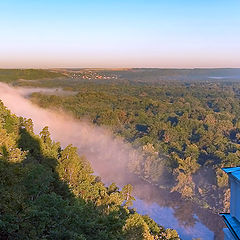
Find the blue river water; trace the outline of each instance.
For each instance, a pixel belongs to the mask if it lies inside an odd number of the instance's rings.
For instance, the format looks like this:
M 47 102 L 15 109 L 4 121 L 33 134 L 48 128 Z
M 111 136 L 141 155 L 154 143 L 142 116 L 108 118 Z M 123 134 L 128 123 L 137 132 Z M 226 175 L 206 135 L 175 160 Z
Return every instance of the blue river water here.
M 201 223 L 197 215 L 193 215 L 196 221 L 193 226 L 187 226 L 181 225 L 181 224 L 174 215 L 174 211 L 172 208 L 168 207 L 162 207 L 160 206 L 156 203 L 149 204 L 144 201 L 137 198 L 136 199 L 136 200 L 133 205 L 133 206 L 137 211 L 139 213 L 144 215 L 146 214 L 148 215 L 159 224 L 164 226 L 166 228 L 171 228 L 176 229 L 181 238 L 182 239 L 187 240 L 191 240 L 194 238 L 198 238 L 206 240 L 210 240 L 214 239 L 214 232 L 208 229 L 205 225 Z
M 221 218 L 218 213 L 215 213 L 208 209 L 201 208 L 196 204 L 190 201 L 185 200 L 181 198 L 179 194 L 175 193 L 171 193 L 167 190 L 160 189 L 153 185 L 142 180 L 136 180 L 136 178 L 132 178 L 130 182 L 134 188 L 133 195 L 137 201 L 134 201 L 132 207 L 139 213 L 143 215 L 148 215 L 160 225 L 166 228 L 176 229 L 181 239 L 186 240 L 198 239 L 205 240 L 223 240 L 224 238 L 222 229 L 224 228 L 224 224 Z

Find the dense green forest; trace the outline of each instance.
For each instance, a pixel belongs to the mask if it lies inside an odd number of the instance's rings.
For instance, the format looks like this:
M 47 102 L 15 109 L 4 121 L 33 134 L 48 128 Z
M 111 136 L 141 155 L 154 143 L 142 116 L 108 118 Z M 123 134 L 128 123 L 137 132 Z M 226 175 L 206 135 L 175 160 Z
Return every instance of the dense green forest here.
M 5 82 L 13 82 L 17 80 L 22 81 L 27 80 L 46 79 L 51 79 L 65 76 L 61 73 L 53 71 L 41 69 L 0 69 L 0 81 Z
M 121 136 L 127 141 L 144 152 L 145 157 L 129 164 L 130 171 L 150 182 L 173 191 L 180 192 L 184 198 L 189 198 L 205 207 L 220 211 L 228 206 L 229 194 L 227 176 L 221 171 L 221 167 L 239 165 L 240 147 L 240 105 L 239 95 L 240 85 L 238 80 L 208 79 L 207 76 L 212 72 L 213 76 L 217 76 L 217 70 L 197 70 L 202 77 L 200 82 L 195 79 L 190 80 L 194 71 L 184 71 L 185 81 L 173 79 L 179 71 L 161 73 L 171 77 L 171 81 L 151 81 L 152 74 L 156 75 L 156 69 L 144 71 L 123 71 L 114 73 L 119 75 L 118 80 L 86 80 L 81 78 L 77 79 L 61 79 L 57 81 L 40 81 L 29 84 L 34 86 L 49 87 L 61 87 L 67 90 L 73 90 L 78 93 L 73 96 L 47 96 L 42 93 L 34 93 L 31 100 L 45 108 L 62 109 L 73 114 L 77 118 L 86 118 L 95 124 L 107 126 L 117 135 Z M 219 72 L 226 75 L 231 71 L 226 69 Z M 238 74 L 239 70 L 235 68 L 234 72 Z
M 133 239 L 179 239 L 175 230 L 165 229 L 157 224 L 147 216 L 141 216 L 129 207 L 134 199 L 131 195 L 132 185 L 126 185 L 120 190 L 114 183 L 107 187 L 102 183 L 99 177 L 95 176 L 87 159 L 78 156 L 76 148 L 71 145 L 62 150 L 59 143 L 52 141 L 47 126 L 37 136 L 33 132 L 33 125 L 32 120 L 14 116 L 0 101 L 0 192 L 1 196 L 0 203 L 0 239 L 87 239 L 91 240 L 96 239 Z
M 144 153 L 144 157 L 128 164 L 129 171 L 150 182 L 160 187 L 179 192 L 185 198 L 191 199 L 204 207 L 219 211 L 226 210 L 228 206 L 229 194 L 227 176 L 221 171 L 221 167 L 239 165 L 240 147 L 240 69 L 194 69 L 190 70 L 152 69 L 110 70 L 95 70 L 97 74 L 92 70 L 76 69 L 68 70 L 64 69 L 60 71 L 65 77 L 49 81 L 45 79 L 27 82 L 13 82 L 20 86 L 46 87 L 55 88 L 61 87 L 65 90 L 77 92 L 71 96 L 46 95 L 42 93 L 33 93 L 30 99 L 42 107 L 66 111 L 80 119 L 87 119 L 97 125 L 108 126 L 114 134 L 120 136 Z M 102 80 L 90 77 L 91 76 L 116 76 L 116 79 L 108 79 Z M 85 76 L 90 76 L 87 80 Z

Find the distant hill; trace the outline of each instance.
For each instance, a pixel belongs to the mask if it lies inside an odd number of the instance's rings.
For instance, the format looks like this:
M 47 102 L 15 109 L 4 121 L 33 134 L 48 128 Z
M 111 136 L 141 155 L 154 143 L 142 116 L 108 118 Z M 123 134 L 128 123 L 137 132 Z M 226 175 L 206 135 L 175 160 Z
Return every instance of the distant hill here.
M 129 80 L 145 82 L 149 82 L 170 81 L 168 80 L 175 81 L 173 80 L 182 81 L 211 81 L 215 80 L 220 81 L 230 81 L 228 80 L 236 81 L 240 81 L 240 68 L 222 68 L 202 69 L 198 68 L 194 69 L 170 69 L 148 68 L 134 68 L 127 71 L 122 71 L 118 73 L 122 76 L 121 77 Z
M 145 83 L 159 83 L 169 81 L 175 81 L 192 82 L 196 81 L 205 82 L 240 82 L 240 68 L 212 68 L 206 69 L 202 68 L 188 69 L 172 69 L 150 68 L 80 68 L 57 68 L 53 69 L 0 69 L 0 82 L 9 82 L 31 80 L 44 80 L 62 78 L 66 80 L 72 78 L 76 79 L 83 80 L 86 75 L 93 74 L 103 76 L 108 76 L 100 80 L 109 80 L 109 75 L 111 80 Z M 95 78 L 89 77 L 93 80 Z
M 158 83 L 164 81 L 205 81 L 203 82 L 210 81 L 240 81 L 240 68 L 205 68 L 183 69 L 179 69 L 147 68 L 89 68 L 64 68 L 60 69 L 53 69 L 66 74 L 69 73 L 88 73 L 92 72 L 102 74 L 115 74 L 118 80 L 126 80 L 136 82 L 145 82 Z
M 36 69 L 0 69 L 0 81 L 3 82 L 12 82 L 18 80 L 29 80 L 48 79 L 57 78 L 65 76 L 62 73 L 53 71 L 52 70 Z

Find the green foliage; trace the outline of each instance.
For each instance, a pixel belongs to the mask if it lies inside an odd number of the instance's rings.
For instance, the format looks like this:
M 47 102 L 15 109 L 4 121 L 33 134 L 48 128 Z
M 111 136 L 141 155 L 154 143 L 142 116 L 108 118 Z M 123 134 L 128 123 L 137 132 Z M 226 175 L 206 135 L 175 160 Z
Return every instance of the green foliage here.
M 69 239 L 84 240 L 133 239 L 137 236 L 142 237 L 136 239 L 170 239 L 164 236 L 174 236 L 174 232 L 169 235 L 169 231 L 162 228 L 149 218 L 144 217 L 127 208 L 134 199 L 131 195 L 132 185 L 126 185 L 120 192 L 115 183 L 107 187 L 94 175 L 89 162 L 83 157 L 79 157 L 76 148 L 70 145 L 64 149 L 60 149 L 60 144 L 52 141 L 47 126 L 42 130 L 39 137 L 33 133 L 32 121 L 14 116 L 0 102 L 0 191 L 1 195 L 0 204 L 0 239 L 20 239 L 50 239 Z
M 172 191 L 177 191 L 181 193 L 183 197 L 185 197 L 189 198 L 193 197 L 194 193 L 195 183 L 194 183 L 192 178 L 191 175 L 187 174 L 184 173 L 178 170 L 176 170 L 177 179 L 177 183 L 172 189 Z
M 134 146 L 143 152 L 143 157 L 128 163 L 130 171 L 138 175 L 149 182 L 178 191 L 184 196 L 188 196 L 208 206 L 222 208 L 222 196 L 226 190 L 227 186 L 218 169 L 225 166 L 238 166 L 240 162 L 240 86 L 239 79 L 240 69 L 150 69 L 94 70 L 90 73 L 86 70 L 75 69 L 73 70 L 63 70 L 66 77 L 53 80 L 44 79 L 37 81 L 21 81 L 16 83 L 20 85 L 42 87 L 61 87 L 66 90 L 73 91 L 71 96 L 63 96 L 47 95 L 40 93 L 34 93 L 30 100 L 46 108 L 62 109 L 80 119 L 87 119 L 95 124 L 108 126 L 115 135 L 119 135 Z M 98 74 L 116 75 L 117 79 L 108 80 L 92 79 L 82 79 L 85 73 L 92 75 L 93 72 Z M 8 121 L 7 131 L 12 131 L 16 123 Z M 210 79 L 209 76 L 218 76 L 230 76 L 223 79 Z M 77 73 L 80 77 L 72 78 L 73 74 Z
M 87 118 L 95 124 L 107 126 L 115 133 L 142 150 L 144 157 L 128 163 L 130 171 L 153 183 L 160 185 L 168 184 L 167 188 L 181 192 L 183 196 L 194 197 L 207 202 L 212 206 L 207 198 L 213 194 L 220 196 L 219 191 L 225 191 L 226 184 L 219 189 L 215 187 L 220 179 L 218 173 L 211 174 L 211 180 L 197 175 L 204 173 L 203 168 L 207 171 L 216 170 L 223 166 L 239 166 L 240 148 L 240 130 L 239 126 L 240 104 L 239 96 L 240 88 L 239 83 L 218 83 L 198 81 L 184 82 L 177 81 L 168 83 L 164 81 L 157 83 L 140 83 L 134 78 L 129 78 L 130 83 L 120 80 L 115 82 L 77 81 L 62 81 L 55 82 L 55 86 L 71 87 L 79 93 L 73 96 L 49 96 L 38 93 L 32 94 L 32 101 L 38 104 L 42 107 L 59 108 L 72 113 L 78 118 Z M 51 81 L 45 81 L 38 86 L 54 86 Z M 204 180 L 203 184 L 196 180 L 195 176 Z M 211 194 L 202 195 L 201 191 L 208 192 L 212 190 Z M 129 76 L 133 76 L 133 73 L 120 72 Z M 150 74 L 157 74 L 154 69 Z M 222 202 L 219 197 L 218 202 Z
M 0 81 L 3 82 L 13 82 L 17 80 L 29 80 L 48 79 L 62 77 L 64 76 L 60 73 L 52 71 L 40 69 L 0 69 Z
M 217 175 L 217 181 L 218 187 L 222 188 L 228 186 L 228 177 L 226 173 L 222 170 L 221 169 L 217 169 L 216 173 Z

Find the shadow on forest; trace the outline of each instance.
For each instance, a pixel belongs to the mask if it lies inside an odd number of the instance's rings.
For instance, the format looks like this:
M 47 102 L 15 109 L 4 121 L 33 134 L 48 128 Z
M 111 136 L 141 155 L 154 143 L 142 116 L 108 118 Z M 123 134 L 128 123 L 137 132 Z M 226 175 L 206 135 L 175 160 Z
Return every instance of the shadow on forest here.
M 60 178 L 56 169 L 59 163 L 57 158 L 47 156 L 41 151 L 42 147 L 39 139 L 34 137 L 24 128 L 19 128 L 19 135 L 20 137 L 17 142 L 17 146 L 28 153 L 22 162 L 7 162 L 9 154 L 6 148 L 2 149 L 3 155 L 0 159 L 0 179 L 4 179 L 6 186 L 0 186 L 1 198 L 0 213 L 0 239 L 88 239 L 114 239 L 115 233 L 121 231 L 126 222 L 127 217 L 126 210 L 120 207 L 120 210 L 112 211 L 109 215 L 102 212 L 102 208 L 107 208 L 106 205 L 97 206 L 92 202 L 79 197 L 75 197 L 67 183 Z M 135 191 L 140 198 L 148 198 L 150 202 L 155 202 L 162 206 L 172 207 L 174 210 L 174 215 L 185 228 L 193 227 L 196 222 L 195 215 L 215 233 L 215 239 L 221 239 L 221 233 L 215 231 L 222 228 L 222 223 L 218 221 L 218 216 L 206 217 L 212 215 L 210 211 L 198 208 L 190 202 L 183 201 L 178 195 L 174 197 L 168 192 L 152 186 L 148 188 L 146 183 L 138 180 L 132 184 L 136 186 Z M 3 219 L 4 227 L 2 224 Z
M 0 239 L 92 239 L 116 239 L 114 236 L 120 236 L 117 239 L 123 239 L 121 231 L 126 222 L 127 217 L 126 210 L 121 207 L 117 210 L 113 210 L 107 214 L 101 210 L 107 207 L 104 205 L 97 206 L 92 201 L 87 201 L 80 197 L 75 197 L 67 183 L 61 180 L 56 170 L 58 163 L 58 159 L 45 156 L 42 151 L 39 139 L 34 137 L 24 128 L 20 128 L 19 132 L 20 137 L 17 142 L 17 147 L 24 151 L 28 151 L 24 160 L 20 162 L 8 162 L 9 154 L 4 146 L 2 150 L 3 154 L 0 158 L 0 190 L 1 194 L 0 209 Z

